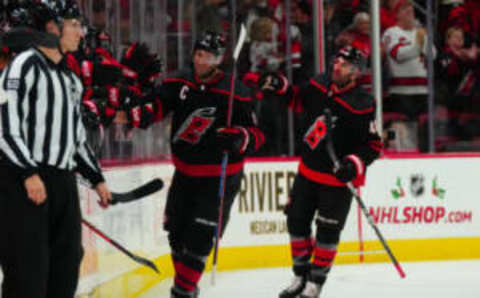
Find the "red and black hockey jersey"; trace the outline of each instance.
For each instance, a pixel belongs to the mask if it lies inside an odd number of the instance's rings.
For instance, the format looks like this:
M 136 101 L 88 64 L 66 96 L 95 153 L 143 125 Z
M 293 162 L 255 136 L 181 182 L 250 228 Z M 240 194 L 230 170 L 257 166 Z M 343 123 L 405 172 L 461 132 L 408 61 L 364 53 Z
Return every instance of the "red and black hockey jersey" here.
M 217 129 L 226 126 L 230 91 L 231 75 L 222 72 L 208 83 L 204 83 L 197 79 L 191 69 L 187 69 L 165 79 L 156 91 L 155 108 L 157 122 L 172 113 L 171 134 L 170 140 L 173 158 L 176 169 L 186 175 L 203 177 L 212 176 L 220 176 L 221 164 L 223 153 L 218 144 Z M 246 155 L 255 151 L 264 143 L 264 135 L 257 127 L 250 89 L 236 79 L 233 106 L 231 127 L 240 126 L 245 128 L 244 132 L 248 135 L 248 145 L 246 149 Z M 230 154 L 229 159 L 229 164 L 227 168 L 227 176 L 240 172 L 243 168 L 244 154 Z
M 320 184 L 325 184 L 335 186 L 341 186 L 346 185 L 333 176 L 333 164 L 326 149 L 326 134 L 331 133 L 334 148 L 339 159 L 347 158 L 355 163 L 358 175 L 353 182 L 357 185 L 363 184 L 366 166 L 373 162 L 379 155 L 382 145 L 375 126 L 375 103 L 373 97 L 362 88 L 354 85 L 340 90 L 330 81 L 326 75 L 321 75 L 313 78 L 308 82 L 300 87 L 292 98 L 296 111 L 304 113 L 304 126 L 302 139 L 301 158 L 299 173 L 310 180 Z M 324 111 L 328 107 L 332 114 L 332 128 L 327 132 Z

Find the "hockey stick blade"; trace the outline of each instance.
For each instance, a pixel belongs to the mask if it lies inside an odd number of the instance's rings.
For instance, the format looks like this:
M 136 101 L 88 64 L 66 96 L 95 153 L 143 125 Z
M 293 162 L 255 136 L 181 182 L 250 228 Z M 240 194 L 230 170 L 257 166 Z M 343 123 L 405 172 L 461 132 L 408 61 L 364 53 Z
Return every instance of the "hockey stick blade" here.
M 160 272 L 156 266 L 153 262 L 147 259 L 140 257 L 136 255 L 132 255 L 131 258 L 138 263 L 148 267 L 155 271 L 156 273 L 160 274 Z
M 140 264 L 148 267 L 155 271 L 156 273 L 160 274 L 159 270 L 153 262 L 147 259 L 134 254 L 114 240 L 108 236 L 95 226 L 91 223 L 85 219 L 82 218 L 82 223 L 92 230 L 92 231 L 103 239 L 117 249 L 136 262 Z
M 237 61 L 240 54 L 242 48 L 246 39 L 246 36 L 247 34 L 245 25 L 242 22 L 241 27 L 240 34 L 236 45 L 234 51 L 233 58 L 236 62 Z
M 163 181 L 159 178 L 155 178 L 149 182 L 133 190 L 123 193 L 118 193 L 112 192 L 112 198 L 111 205 L 114 205 L 118 203 L 125 203 L 137 200 L 152 194 L 162 189 L 164 185 Z

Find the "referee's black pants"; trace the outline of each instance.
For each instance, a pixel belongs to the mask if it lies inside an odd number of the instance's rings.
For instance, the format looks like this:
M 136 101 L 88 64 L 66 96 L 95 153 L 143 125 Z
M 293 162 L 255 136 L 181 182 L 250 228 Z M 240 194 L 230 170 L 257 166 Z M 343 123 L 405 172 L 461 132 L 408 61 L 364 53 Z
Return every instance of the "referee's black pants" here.
M 2 298 L 69 298 L 74 296 L 78 282 L 80 265 L 83 254 L 81 243 L 81 215 L 75 175 L 71 172 L 50 168 L 41 168 L 40 175 L 46 187 L 47 199 L 43 204 L 38 206 L 28 199 L 23 181 L 12 167 L 0 165 L 0 262 L 4 275 L 4 280 L 2 286 Z

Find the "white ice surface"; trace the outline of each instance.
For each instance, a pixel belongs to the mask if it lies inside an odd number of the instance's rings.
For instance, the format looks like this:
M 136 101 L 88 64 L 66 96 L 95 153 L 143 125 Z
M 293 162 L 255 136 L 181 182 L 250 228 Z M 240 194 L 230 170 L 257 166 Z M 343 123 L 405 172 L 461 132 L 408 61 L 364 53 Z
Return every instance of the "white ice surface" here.
M 387 263 L 377 264 L 345 265 L 338 265 L 334 267 L 320 297 L 325 298 L 438 298 L 480 298 L 480 260 L 469 261 L 429 262 L 403 263 L 402 265 L 407 275 L 406 279 L 401 279 L 392 265 Z M 276 298 L 281 289 L 290 283 L 291 273 L 290 268 L 276 268 L 270 269 L 235 271 L 217 273 L 215 286 L 211 286 L 211 274 L 204 275 L 200 284 L 200 298 L 227 298 L 231 297 L 254 298 Z M 154 287 L 140 298 L 168 297 L 168 289 L 171 285 L 173 279 L 168 279 Z

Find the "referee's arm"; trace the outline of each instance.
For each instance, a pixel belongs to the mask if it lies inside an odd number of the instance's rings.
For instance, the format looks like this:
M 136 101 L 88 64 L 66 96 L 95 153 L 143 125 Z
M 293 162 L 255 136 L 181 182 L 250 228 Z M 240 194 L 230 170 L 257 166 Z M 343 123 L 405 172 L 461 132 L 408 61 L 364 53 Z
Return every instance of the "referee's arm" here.
M 28 60 L 20 59 L 25 57 L 19 57 L 1 74 L 0 79 L 0 150 L 12 165 L 21 168 L 23 178 L 27 178 L 34 174 L 38 173 L 38 166 L 32 157 L 32 153 L 26 144 L 24 132 L 22 128 L 25 116 L 22 112 L 22 104 L 29 103 L 28 95 L 35 81 L 35 70 L 33 65 Z
M 78 172 L 91 183 L 92 187 L 94 187 L 98 184 L 105 181 L 100 167 L 92 151 L 88 145 L 86 137 L 86 132 L 80 118 L 79 128 L 80 132 L 79 139 L 80 144 L 74 157 L 77 167 Z

